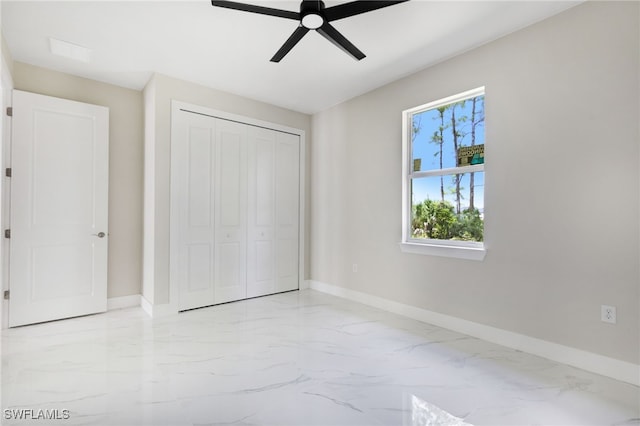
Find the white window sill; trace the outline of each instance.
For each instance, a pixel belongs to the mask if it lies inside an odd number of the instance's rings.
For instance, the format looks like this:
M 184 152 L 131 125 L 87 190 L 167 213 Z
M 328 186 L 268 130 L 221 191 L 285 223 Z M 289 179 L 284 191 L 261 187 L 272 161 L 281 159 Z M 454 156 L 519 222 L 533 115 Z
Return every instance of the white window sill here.
M 401 242 L 400 247 L 402 252 L 407 253 L 445 257 L 481 261 L 483 260 L 486 254 L 486 249 L 479 247 L 466 247 L 450 245 L 429 244 L 421 243 L 415 243 Z

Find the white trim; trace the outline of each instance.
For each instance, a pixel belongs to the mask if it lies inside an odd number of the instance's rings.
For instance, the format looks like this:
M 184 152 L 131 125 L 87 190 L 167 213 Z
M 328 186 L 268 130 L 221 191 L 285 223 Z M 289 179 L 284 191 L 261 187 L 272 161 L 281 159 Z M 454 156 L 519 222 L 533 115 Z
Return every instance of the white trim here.
M 4 113 L 5 108 L 12 106 L 12 96 L 14 84 L 10 68 L 0 47 L 0 89 L 1 96 L 0 139 L 2 142 L 0 148 L 0 171 L 11 165 L 11 118 Z M 0 225 L 4 230 L 10 228 L 9 218 L 10 216 L 10 181 L 2 174 L 2 181 L 0 185 Z M 0 246 L 0 294 L 9 289 L 9 239 L 2 239 Z M 2 299 L 0 302 L 0 322 L 2 330 L 8 328 L 8 323 L 9 301 Z M 0 33 L 0 43 L 2 43 L 2 36 Z
M 301 288 L 304 282 L 305 272 L 305 230 L 306 224 L 305 220 L 306 156 L 306 131 L 275 123 L 213 109 L 176 100 L 171 100 L 171 146 L 173 146 L 173 141 L 176 136 L 174 132 L 177 112 L 182 111 L 195 113 L 270 129 L 299 136 L 300 145 L 299 156 L 299 241 L 298 261 L 299 269 L 298 287 Z M 175 180 L 171 176 L 170 183 L 170 221 L 169 238 L 170 242 L 169 281 L 169 304 L 163 305 L 162 316 L 179 312 L 179 289 L 177 284 L 178 280 L 176 274 L 177 268 L 175 263 L 177 258 L 174 254 L 177 250 L 175 233 L 178 225 L 178 216 L 175 212 L 176 207 L 171 195 L 174 191 Z M 149 304 L 150 315 L 156 315 L 157 306 Z
M 234 121 L 255 126 L 262 127 L 287 133 L 298 135 L 302 135 L 306 134 L 303 130 L 294 128 L 279 124 L 265 121 L 249 117 L 218 110 L 198 105 L 188 103 L 176 100 L 172 100 L 171 103 L 172 109 L 172 113 L 181 110 L 188 112 L 205 115 L 226 120 Z
M 178 313 L 177 307 L 172 304 L 163 304 L 155 305 L 150 303 L 144 296 L 140 296 L 140 305 L 147 315 L 152 318 L 159 318 L 177 315 Z
M 140 305 L 141 307 L 149 317 L 153 318 L 153 306 L 145 297 L 141 295 L 140 300 Z
M 441 169 L 433 169 L 421 171 L 410 171 L 410 175 L 412 179 L 425 178 L 423 177 L 445 176 L 457 174 L 464 174 L 469 173 L 484 172 L 484 164 L 478 164 L 476 165 L 472 165 L 456 167 Z
M 141 297 L 140 293 L 135 295 L 131 295 L 118 297 L 108 298 L 107 301 L 107 311 L 108 311 L 133 307 L 141 307 Z
M 638 386 L 640 386 L 640 365 L 623 361 L 597 354 L 501 329 L 423 309 L 340 287 L 316 281 L 308 280 L 311 289 L 347 299 L 420 321 L 445 328 L 487 341 L 542 357 Z
M 156 169 L 156 98 L 156 82 L 154 74 L 143 90 L 144 112 L 144 141 L 143 184 L 143 248 L 142 271 L 142 282 L 141 295 L 153 301 L 155 292 L 155 261 L 156 231 L 155 227 L 156 209 L 156 193 L 155 189 Z
M 466 247 L 462 246 L 434 244 L 422 243 L 402 242 L 400 246 L 401 251 L 405 253 L 446 257 L 470 260 L 482 261 L 486 254 L 486 249 L 482 247 Z
M 311 287 L 311 280 L 304 280 L 300 282 L 299 290 L 303 290 L 310 289 Z
M 458 94 L 432 101 L 422 105 L 405 110 L 402 114 L 413 114 L 431 109 L 442 106 L 458 102 L 464 100 L 483 95 L 485 92 L 485 86 L 476 88 Z
M 298 282 L 298 288 L 301 289 L 305 282 L 305 258 L 306 254 L 305 245 L 306 223 L 305 217 L 306 207 L 306 150 L 306 132 L 302 130 L 295 130 L 299 136 L 299 213 L 298 224 L 299 228 L 298 232 L 299 236 L 298 246 L 298 269 L 299 273 Z

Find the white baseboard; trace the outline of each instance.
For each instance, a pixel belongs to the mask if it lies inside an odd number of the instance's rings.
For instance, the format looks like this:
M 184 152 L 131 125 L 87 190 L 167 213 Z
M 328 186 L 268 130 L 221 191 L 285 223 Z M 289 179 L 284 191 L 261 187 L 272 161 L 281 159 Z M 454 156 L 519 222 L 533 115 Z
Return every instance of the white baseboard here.
M 140 305 L 142 308 L 150 317 L 155 318 L 165 317 L 178 314 L 178 309 L 171 304 L 151 304 L 144 296 L 140 296 Z
M 308 288 L 357 302 L 423 322 L 435 325 L 504 346 L 546 358 L 638 386 L 640 386 L 640 365 L 627 362 L 555 343 L 493 327 L 423 309 L 325 283 L 308 280 Z
M 141 295 L 137 294 L 138 295 L 132 295 L 119 297 L 109 298 L 107 300 L 107 310 L 109 311 L 119 309 L 134 307 L 139 307 L 141 304 Z
M 153 317 L 153 306 L 145 297 L 141 295 L 140 299 L 141 299 L 140 307 L 141 305 L 141 307 L 149 317 Z

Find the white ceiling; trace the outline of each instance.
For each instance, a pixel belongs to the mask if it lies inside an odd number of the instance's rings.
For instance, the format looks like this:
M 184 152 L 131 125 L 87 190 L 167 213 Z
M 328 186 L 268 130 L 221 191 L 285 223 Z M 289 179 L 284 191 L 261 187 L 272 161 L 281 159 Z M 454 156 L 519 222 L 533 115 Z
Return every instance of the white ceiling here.
M 368 57 L 358 63 L 313 30 L 278 64 L 268 61 L 298 25 L 292 20 L 212 7 L 209 0 L 160 2 L 154 1 L 2 1 L 2 32 L 15 60 L 125 87 L 142 90 L 153 71 L 306 113 L 319 111 L 553 15 L 579 3 L 579 1 L 437 1 L 415 0 L 331 23 Z M 93 49 L 89 64 L 52 55 L 49 49 L 49 36 Z M 246 1 L 253 4 L 298 11 L 300 1 Z M 327 8 L 345 1 L 325 1 Z

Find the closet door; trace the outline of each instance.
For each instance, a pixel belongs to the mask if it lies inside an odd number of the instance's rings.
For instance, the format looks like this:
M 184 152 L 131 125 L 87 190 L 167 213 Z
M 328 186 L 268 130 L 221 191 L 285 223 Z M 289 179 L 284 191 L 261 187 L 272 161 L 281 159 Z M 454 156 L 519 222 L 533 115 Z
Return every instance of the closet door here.
M 275 151 L 275 231 L 276 235 L 275 242 L 275 292 L 289 291 L 299 288 L 299 263 L 298 259 L 299 229 L 299 160 L 299 136 L 281 132 L 277 132 Z
M 277 132 L 262 128 L 252 127 L 249 131 L 248 158 L 248 236 L 247 259 L 247 297 L 254 297 L 269 294 L 276 292 L 275 285 L 275 233 L 276 204 L 275 199 L 275 152 L 277 140 Z
M 171 279 L 178 282 L 179 296 L 179 311 L 269 294 L 298 289 L 299 193 L 299 136 L 205 115 L 176 110 L 172 126 L 171 183 Z
M 177 215 L 177 227 L 171 236 L 177 242 L 174 254 L 177 258 L 174 264 L 177 269 L 176 277 L 179 282 L 179 309 L 183 310 L 214 304 L 213 278 L 215 270 L 214 257 L 214 237 L 215 233 L 214 222 L 214 184 L 216 121 L 211 118 L 180 111 L 173 130 L 177 136 L 172 143 L 172 213 Z
M 298 289 L 299 193 L 299 136 L 276 131 L 254 127 L 249 130 L 248 159 L 248 225 L 247 272 L 247 297 L 252 297 Z
M 222 303 L 246 298 L 246 247 L 247 229 L 246 224 L 247 214 L 247 132 L 248 126 L 230 121 L 216 119 L 216 172 L 214 180 L 215 192 L 215 272 L 214 283 L 215 303 Z

